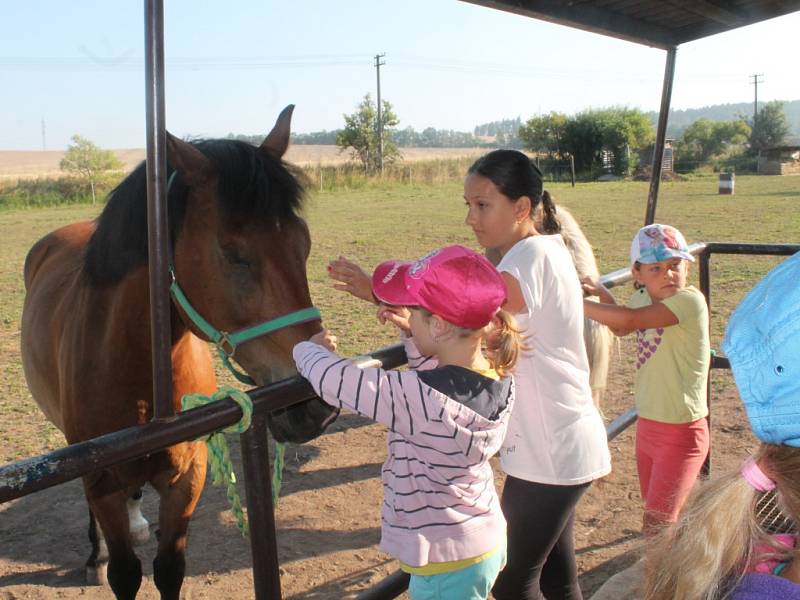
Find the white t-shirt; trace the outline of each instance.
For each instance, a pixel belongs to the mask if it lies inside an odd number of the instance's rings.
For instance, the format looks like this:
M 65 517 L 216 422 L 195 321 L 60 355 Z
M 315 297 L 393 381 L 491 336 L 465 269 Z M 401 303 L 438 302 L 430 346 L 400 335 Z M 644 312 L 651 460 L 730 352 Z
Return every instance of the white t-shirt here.
M 517 400 L 500 454 L 502 467 L 506 473 L 523 480 L 556 485 L 578 485 L 608 474 L 611 468 L 605 428 L 591 396 L 588 361 L 583 336 L 583 296 L 578 277 L 570 255 L 560 235 L 536 235 L 521 240 L 510 249 L 497 267 L 499 271 L 509 273 L 519 282 L 527 308 L 514 316 L 524 333 L 527 350 L 521 356 L 514 370 Z

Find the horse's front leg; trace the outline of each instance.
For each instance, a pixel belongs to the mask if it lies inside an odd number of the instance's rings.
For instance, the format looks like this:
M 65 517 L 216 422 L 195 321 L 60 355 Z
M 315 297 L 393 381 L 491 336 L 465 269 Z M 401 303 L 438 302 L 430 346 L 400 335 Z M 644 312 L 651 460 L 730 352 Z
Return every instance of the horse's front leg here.
M 91 511 L 94 515 L 103 534 L 108 551 L 108 559 L 107 578 L 111 588 L 118 600 L 134 600 L 140 586 L 142 575 L 141 564 L 134 552 L 130 535 L 129 516 L 127 505 L 129 494 L 123 490 L 97 496 L 92 496 L 88 498 Z
M 91 510 L 89 510 L 89 524 L 88 535 L 92 549 L 85 566 L 85 577 L 87 585 L 98 586 L 105 585 L 107 582 L 108 551 L 104 537 Z
M 181 462 L 169 461 L 173 464 L 188 464 L 188 468 L 182 473 L 169 470 L 160 473 L 150 482 L 160 494 L 159 517 L 158 550 L 153 563 L 155 584 L 161 595 L 162 600 L 178 600 L 185 573 L 185 553 L 188 526 L 203 489 L 206 475 L 206 446 L 204 442 L 190 442 L 167 450 L 168 454 L 181 454 Z
M 107 584 L 107 568 L 109 556 L 107 547 L 102 529 L 98 525 L 93 513 L 89 509 L 89 524 L 88 535 L 92 549 L 85 568 L 86 585 L 98 586 Z M 138 489 L 127 501 L 127 507 L 132 543 L 136 546 L 146 543 L 150 535 L 148 522 L 141 513 L 142 497 L 142 490 Z

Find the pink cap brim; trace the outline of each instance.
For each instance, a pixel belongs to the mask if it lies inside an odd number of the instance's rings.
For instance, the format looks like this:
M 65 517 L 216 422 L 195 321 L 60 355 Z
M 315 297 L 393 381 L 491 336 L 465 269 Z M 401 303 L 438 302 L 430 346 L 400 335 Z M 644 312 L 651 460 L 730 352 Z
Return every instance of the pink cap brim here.
M 374 294 L 379 301 L 388 304 L 400 306 L 418 306 L 419 302 L 409 291 L 406 284 L 406 274 L 412 263 L 399 261 L 387 261 L 377 266 L 372 275 L 372 289 Z

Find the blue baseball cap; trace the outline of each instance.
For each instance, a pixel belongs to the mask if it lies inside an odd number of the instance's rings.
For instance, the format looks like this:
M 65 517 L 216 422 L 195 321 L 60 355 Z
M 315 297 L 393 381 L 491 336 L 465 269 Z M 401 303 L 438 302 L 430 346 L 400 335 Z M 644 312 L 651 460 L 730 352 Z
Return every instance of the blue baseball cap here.
M 800 252 L 774 268 L 749 292 L 735 310 L 730 318 L 722 348 L 730 361 L 735 380 L 754 434 L 763 442 L 800 447 Z

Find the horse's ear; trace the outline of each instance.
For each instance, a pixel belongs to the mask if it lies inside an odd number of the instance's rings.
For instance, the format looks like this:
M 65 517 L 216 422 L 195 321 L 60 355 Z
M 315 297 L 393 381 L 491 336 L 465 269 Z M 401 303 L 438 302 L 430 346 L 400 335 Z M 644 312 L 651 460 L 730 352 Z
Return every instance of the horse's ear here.
M 199 150 L 194 146 L 166 132 L 167 157 L 170 163 L 180 174 L 182 179 L 190 186 L 199 186 L 208 183 L 216 174 L 216 170 L 210 160 Z
M 294 105 L 290 104 L 282 110 L 272 130 L 261 144 L 260 148 L 273 157 L 279 159 L 284 155 L 288 147 L 289 143 L 291 119 L 294 108 Z

